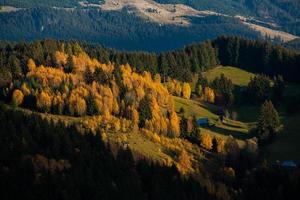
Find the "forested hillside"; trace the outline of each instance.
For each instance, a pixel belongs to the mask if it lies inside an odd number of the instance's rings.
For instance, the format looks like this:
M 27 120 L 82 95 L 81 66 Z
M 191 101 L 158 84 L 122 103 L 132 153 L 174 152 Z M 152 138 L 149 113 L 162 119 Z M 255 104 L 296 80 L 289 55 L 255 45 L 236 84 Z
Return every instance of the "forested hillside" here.
M 215 195 L 210 195 L 205 188 L 201 187 L 199 183 L 191 179 L 183 178 L 175 168 L 165 167 L 144 159 L 135 162 L 132 153 L 129 149 L 114 149 L 118 152 L 114 155 L 111 148 L 103 142 L 99 134 L 95 135 L 91 133 L 81 134 L 75 126 L 66 128 L 62 123 L 54 124 L 42 118 L 36 114 L 27 115 L 19 111 L 8 111 L 5 105 L 0 104 L 0 164 L 1 168 L 0 173 L 0 190 L 2 195 L 1 199 L 15 199 L 21 196 L 26 199 L 34 199 L 41 196 L 45 199 L 111 199 L 210 199 L 216 199 Z M 18 123 L 18 129 L 14 126 Z
M 237 15 L 249 16 L 253 16 L 258 18 L 265 22 L 270 23 L 270 24 L 275 23 L 282 29 L 288 32 L 298 35 L 300 34 L 299 22 L 300 12 L 299 14 L 300 6 L 300 2 L 296 0 L 283 1 L 281 0 L 244 0 L 240 1 L 232 0 L 226 0 L 222 1 L 216 0 L 200 0 L 202 1 L 194 0 L 154 0 L 161 3 L 181 3 L 189 5 L 197 9 L 204 9 L 216 11 L 222 13 Z
M 122 50 L 135 50 L 160 51 L 175 49 L 194 42 L 202 41 L 218 37 L 220 35 L 236 35 L 245 36 L 251 38 L 257 38 L 259 35 L 236 19 L 217 16 L 211 16 L 202 18 L 192 19 L 194 22 L 192 26 L 185 27 L 173 25 L 162 25 L 158 23 L 146 20 L 133 14 L 129 14 L 125 8 L 121 11 L 99 11 L 95 9 L 82 9 L 68 10 L 48 8 L 32 8 L 8 13 L 0 13 L 0 22 L 1 26 L 0 33 L 2 40 L 18 41 L 22 40 L 29 41 L 37 39 L 49 38 L 69 40 L 74 39 L 84 41 L 99 43 L 108 47 L 112 47 Z
M 160 53 L 138 52 L 124 52 L 105 48 L 97 45 L 86 43 L 82 43 L 83 49 L 92 57 L 96 58 L 102 63 L 109 63 L 110 60 L 117 65 L 129 63 L 132 66 L 139 72 L 147 71 L 154 75 L 160 73 L 164 81 L 167 76 L 183 81 L 190 81 L 193 74 L 198 73 L 217 66 L 218 64 L 236 66 L 251 72 L 266 74 L 270 76 L 278 75 L 282 75 L 286 80 L 294 82 L 299 82 L 299 70 L 300 56 L 297 52 L 290 50 L 278 45 L 274 45 L 270 43 L 261 41 L 249 40 L 237 37 L 221 37 L 215 40 L 191 45 L 179 50 Z M 3 68 L 11 67 L 12 73 L 20 68 L 24 69 L 29 58 L 32 58 L 39 64 L 45 63 L 51 66 L 55 65 L 54 55 L 56 51 L 61 51 L 61 45 L 67 45 L 67 52 L 72 53 L 72 48 L 68 45 L 73 43 L 59 42 L 48 40 L 38 41 L 40 42 L 26 43 L 20 43 L 16 45 L 12 45 L 4 46 L 8 44 L 6 41 L 1 44 L 1 60 L 0 67 Z M 38 54 L 31 52 L 38 51 Z
M 299 168 L 293 166 L 289 169 L 279 163 L 266 161 L 264 147 L 280 138 L 282 131 L 293 132 L 293 128 L 285 129 L 282 118 L 290 120 L 289 115 L 299 115 L 298 97 L 287 95 L 287 89 L 299 83 L 299 54 L 281 47 L 264 42 L 248 40 L 236 37 L 221 37 L 215 40 L 189 46 L 178 50 L 158 54 L 143 52 L 122 52 L 91 44 L 51 40 L 44 40 L 28 43 L 24 42 L 15 44 L 3 43 L 0 51 L 0 190 L 5 191 L 3 199 L 12 199 L 21 193 L 24 198 L 34 199 L 41 196 L 45 199 L 84 199 L 88 198 L 117 199 L 252 199 L 257 196 L 267 199 L 281 199 L 290 198 L 298 193 L 299 181 Z M 221 74 L 208 78 L 207 69 L 224 70 L 224 67 L 217 67 L 220 63 L 233 65 L 261 74 L 251 74 L 243 70 L 243 82 L 237 81 L 240 77 Z M 240 114 L 252 115 L 246 120 L 240 121 Z M 287 116 L 281 115 L 282 109 L 286 109 Z M 297 148 L 295 141 L 290 146 Z M 250 105 L 250 111 L 244 112 Z
M 300 51 L 300 39 L 296 39 L 294 40 L 293 40 L 284 44 L 285 47 L 293 50 Z

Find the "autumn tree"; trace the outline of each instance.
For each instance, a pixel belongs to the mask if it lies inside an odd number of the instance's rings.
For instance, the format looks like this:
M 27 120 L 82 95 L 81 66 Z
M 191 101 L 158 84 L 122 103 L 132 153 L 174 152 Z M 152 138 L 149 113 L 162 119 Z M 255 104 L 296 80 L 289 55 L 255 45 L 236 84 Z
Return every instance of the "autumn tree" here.
M 52 112 L 56 113 L 54 114 L 58 114 L 62 115 L 63 114 L 65 105 L 64 98 L 61 94 L 58 94 L 54 96 L 52 102 Z
M 212 145 L 212 150 L 217 153 L 222 153 L 224 150 L 225 141 L 221 138 L 219 137 L 214 137 L 212 142 L 213 146 Z
M 180 135 L 180 120 L 175 111 L 173 109 L 169 114 L 169 123 L 170 121 L 169 136 L 172 137 L 179 137 Z
M 191 133 L 195 130 L 196 126 L 195 128 L 195 123 L 196 119 L 195 116 L 192 116 L 188 117 L 186 124 L 187 122 L 186 128 L 187 126 L 186 130 L 187 129 L 186 131 L 189 133 Z
M 215 101 L 215 94 L 214 90 L 209 87 L 205 87 L 204 91 L 204 95 L 203 97 L 204 101 L 211 103 L 214 103 Z
M 183 98 L 188 99 L 190 99 L 191 93 L 191 88 L 189 84 L 187 83 L 183 83 L 182 90 L 182 92 Z
M 78 95 L 74 95 L 72 94 L 69 99 L 69 111 L 71 114 L 72 115 L 78 116 L 82 116 L 86 113 L 87 109 L 87 107 L 85 99 L 83 98 Z
M 260 116 L 257 128 L 257 132 L 258 138 L 262 141 L 274 138 L 279 131 L 281 125 L 280 122 L 278 113 L 274 107 L 271 101 L 266 101 L 262 104 L 260 112 Z
M 21 91 L 23 92 L 24 96 L 30 95 L 31 92 L 29 87 L 27 83 L 23 83 L 21 87 Z
M 183 174 L 186 174 L 192 167 L 191 157 L 189 155 L 186 151 L 186 150 L 183 149 L 179 154 L 178 158 L 178 162 L 179 166 L 178 167 L 181 172 L 183 172 Z
M 139 115 L 138 111 L 134 108 L 131 109 L 132 114 L 131 112 L 131 118 L 132 122 L 134 125 L 134 127 L 138 128 L 139 120 Z
M 52 102 L 51 96 L 46 92 L 42 91 L 41 93 L 37 95 L 37 105 L 36 105 L 39 110 L 45 112 L 49 112 L 51 108 Z
M 36 67 L 36 65 L 33 59 L 30 58 L 27 63 L 28 72 L 29 71 L 33 71 Z
M 211 150 L 213 145 L 212 140 L 212 139 L 211 135 L 206 133 L 202 133 L 200 136 L 200 142 L 201 146 L 202 146 L 207 149 L 210 150 Z
M 182 87 L 180 82 L 176 81 L 175 84 L 175 95 L 180 97 L 182 94 Z
M 24 96 L 21 90 L 18 89 L 14 90 L 14 91 L 12 95 L 12 104 L 16 106 L 18 106 L 22 104 L 23 102 Z
M 58 51 L 56 51 L 55 54 L 55 62 L 57 66 L 65 66 L 67 64 L 68 60 L 68 55 L 65 54 L 65 53 Z

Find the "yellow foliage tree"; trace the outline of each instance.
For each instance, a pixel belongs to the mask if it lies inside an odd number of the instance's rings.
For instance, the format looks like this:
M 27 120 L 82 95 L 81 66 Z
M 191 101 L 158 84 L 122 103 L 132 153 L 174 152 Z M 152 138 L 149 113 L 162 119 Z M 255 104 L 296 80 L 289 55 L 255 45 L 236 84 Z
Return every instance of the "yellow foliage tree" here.
M 156 74 L 154 78 L 155 82 L 160 83 L 161 83 L 161 78 L 160 74 Z
M 13 105 L 18 106 L 22 104 L 23 102 L 24 96 L 21 90 L 17 89 L 15 90 L 14 91 L 12 97 L 12 101 Z
M 200 142 L 203 147 L 209 150 L 211 150 L 213 145 L 212 140 L 212 138 L 210 134 L 204 133 L 202 134 L 201 134 L 200 138 Z
M 167 84 L 166 85 L 169 92 L 169 93 L 174 94 L 175 92 L 175 82 L 169 78 Z
M 178 162 L 179 166 L 178 165 L 179 171 L 180 171 L 184 174 L 188 173 L 192 168 L 192 165 L 191 158 L 186 151 L 186 150 L 183 149 L 180 153 L 178 158 Z
M 36 65 L 33 59 L 30 58 L 27 63 L 28 71 L 32 71 L 35 70 L 36 66 Z
M 113 123 L 114 131 L 118 131 L 117 132 L 121 130 L 121 123 L 119 119 L 116 119 L 116 121 L 115 119 Z
M 204 99 L 206 102 L 213 103 L 215 102 L 215 94 L 214 90 L 208 87 L 205 87 L 204 92 Z
M 68 55 L 65 54 L 65 53 L 58 51 L 56 51 L 55 54 L 55 60 L 57 65 L 59 66 L 63 66 L 67 64 L 68 59 Z
M 175 95 L 177 96 L 181 96 L 182 94 L 182 88 L 181 83 L 176 81 L 175 84 Z
M 132 108 L 131 111 L 131 118 L 134 128 L 138 128 L 139 118 L 139 114 L 137 110 L 138 109 Z
M 21 87 L 21 89 L 23 93 L 25 96 L 30 95 L 31 92 L 27 84 L 25 83 L 23 83 Z
M 69 98 L 69 110 L 72 115 L 83 116 L 86 112 L 87 106 L 84 98 L 83 98 L 78 95 L 71 94 L 71 96 Z
M 64 101 L 64 97 L 61 95 L 59 94 L 53 97 L 52 105 L 54 112 L 61 115 L 62 114 L 63 114 L 64 107 L 65 105 Z
M 41 93 L 37 95 L 37 108 L 42 111 L 45 112 L 49 112 L 52 104 L 52 100 L 50 95 L 46 92 L 42 91 Z
M 175 111 L 173 111 L 175 110 L 171 111 L 169 116 L 170 128 L 169 133 L 171 137 L 179 137 L 180 135 L 180 120 Z
M 214 140 L 215 140 L 215 144 L 213 145 L 216 145 L 214 148 L 217 153 L 222 153 L 224 150 L 225 141 L 221 138 L 219 137 L 215 137 Z
M 182 92 L 183 98 L 188 99 L 190 99 L 191 93 L 191 88 L 189 84 L 190 83 L 183 83 Z

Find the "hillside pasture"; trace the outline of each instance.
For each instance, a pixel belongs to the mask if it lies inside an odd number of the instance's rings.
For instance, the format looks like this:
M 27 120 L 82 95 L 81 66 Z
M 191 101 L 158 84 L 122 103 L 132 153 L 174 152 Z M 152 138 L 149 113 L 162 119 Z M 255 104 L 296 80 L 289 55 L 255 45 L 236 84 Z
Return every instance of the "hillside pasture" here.
M 208 80 L 209 81 L 213 81 L 214 79 L 222 74 L 223 74 L 232 81 L 234 85 L 239 86 L 247 86 L 247 85 L 250 81 L 251 77 L 254 77 L 254 74 L 246 71 L 239 68 L 228 66 L 221 66 L 214 68 L 203 73 L 203 74 Z

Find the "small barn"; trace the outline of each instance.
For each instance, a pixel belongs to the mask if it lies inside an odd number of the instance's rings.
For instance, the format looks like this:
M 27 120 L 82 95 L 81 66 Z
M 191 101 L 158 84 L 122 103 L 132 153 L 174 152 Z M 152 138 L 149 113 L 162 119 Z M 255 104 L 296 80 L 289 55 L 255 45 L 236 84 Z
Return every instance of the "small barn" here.
M 197 120 L 197 124 L 200 126 L 209 126 L 209 119 L 207 118 L 200 118 Z

